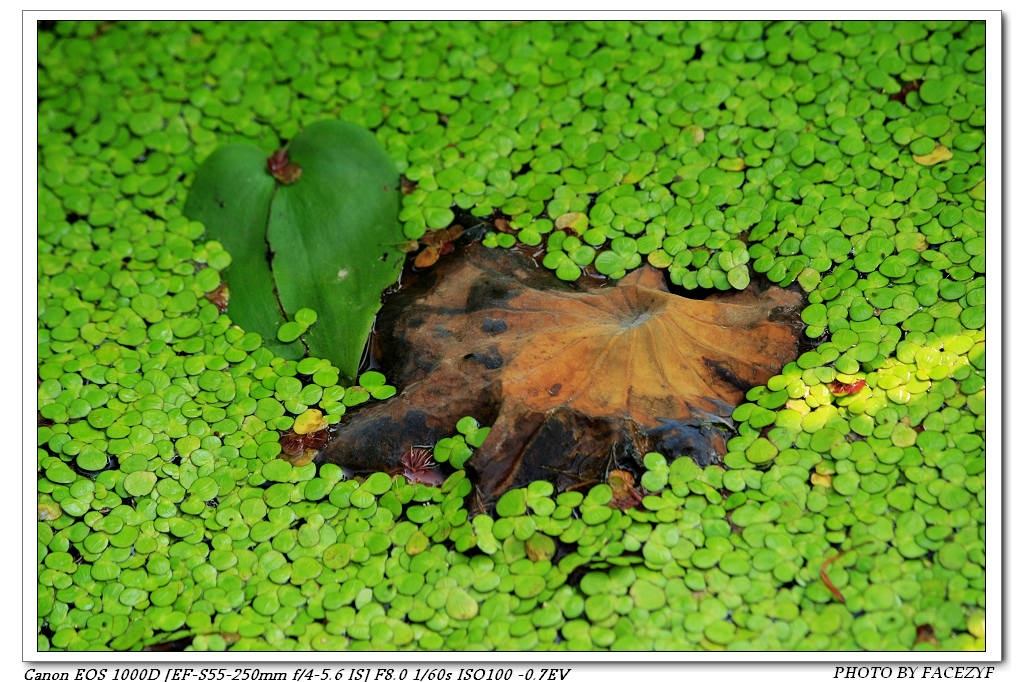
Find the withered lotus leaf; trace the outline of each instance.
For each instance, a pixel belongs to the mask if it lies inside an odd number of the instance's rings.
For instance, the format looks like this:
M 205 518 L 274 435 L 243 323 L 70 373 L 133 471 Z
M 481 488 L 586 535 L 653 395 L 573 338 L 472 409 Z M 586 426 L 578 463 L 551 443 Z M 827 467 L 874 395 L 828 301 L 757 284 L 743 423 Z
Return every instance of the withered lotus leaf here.
M 757 295 L 749 291 L 712 300 L 691 300 L 667 291 L 661 271 L 645 267 L 611 285 L 582 287 L 563 283 L 542 272 L 522 253 L 472 245 L 397 294 L 384 307 L 377 326 L 385 371 L 403 390 L 392 400 L 351 414 L 322 456 L 354 470 L 393 470 L 403 452 L 415 444 L 430 443 L 453 432 L 457 419 L 468 414 L 494 427 L 468 465 L 486 505 L 507 489 L 544 477 L 562 487 L 605 479 L 607 472 L 654 450 L 677 456 L 685 453 L 705 466 L 725 452 L 721 428 L 749 388 L 763 383 L 797 355 L 795 325 L 774 318 L 797 307 L 800 295 L 773 288 Z

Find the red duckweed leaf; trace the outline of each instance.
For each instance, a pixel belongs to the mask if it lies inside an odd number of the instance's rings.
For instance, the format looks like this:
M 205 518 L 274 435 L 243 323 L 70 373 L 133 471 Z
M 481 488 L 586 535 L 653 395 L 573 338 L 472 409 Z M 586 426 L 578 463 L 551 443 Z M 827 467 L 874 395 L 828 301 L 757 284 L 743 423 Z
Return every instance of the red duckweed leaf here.
M 866 382 L 863 380 L 858 380 L 851 384 L 847 384 L 837 380 L 830 383 L 830 388 L 831 392 L 836 395 L 849 395 L 857 393 L 866 386 Z

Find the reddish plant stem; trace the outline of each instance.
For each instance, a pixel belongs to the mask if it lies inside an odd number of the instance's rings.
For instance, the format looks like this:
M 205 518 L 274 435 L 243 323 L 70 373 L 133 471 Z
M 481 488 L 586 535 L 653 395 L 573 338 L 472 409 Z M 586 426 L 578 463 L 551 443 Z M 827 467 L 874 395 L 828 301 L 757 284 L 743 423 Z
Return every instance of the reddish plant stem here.
M 866 540 L 824 561 L 820 569 L 819 574 L 824 584 L 839 601 L 845 603 L 845 599 L 840 591 L 834 585 L 829 578 L 826 571 L 827 567 L 833 562 L 844 556 L 844 555 L 874 541 Z

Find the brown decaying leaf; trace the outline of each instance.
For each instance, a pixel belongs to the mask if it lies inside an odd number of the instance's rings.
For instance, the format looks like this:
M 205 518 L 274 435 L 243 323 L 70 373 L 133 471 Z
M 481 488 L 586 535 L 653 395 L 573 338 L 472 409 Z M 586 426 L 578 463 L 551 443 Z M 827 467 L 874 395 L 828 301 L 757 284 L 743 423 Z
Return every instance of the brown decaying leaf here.
M 222 313 L 227 310 L 230 297 L 230 291 L 226 283 L 221 282 L 216 289 L 203 295 L 217 307 L 218 311 Z
M 295 455 L 287 455 L 283 453 L 279 454 L 277 458 L 287 461 L 295 467 L 305 466 L 314 460 L 318 454 L 318 450 L 312 449 L 307 449 Z
M 268 170 L 273 177 L 284 184 L 293 184 L 301 177 L 302 169 L 295 163 L 289 161 L 288 155 L 286 149 L 278 149 L 268 158 L 267 165 Z
M 935 637 L 933 627 L 929 624 L 925 623 L 917 626 L 916 632 L 915 645 L 922 644 L 929 644 L 938 647 L 939 645 L 937 640 Z
M 276 174 L 283 170 L 289 161 L 287 151 L 284 149 L 278 149 L 268 158 L 267 165 L 268 172 L 276 176 Z
M 279 440 L 282 448 L 279 458 L 289 461 L 294 466 L 303 466 L 313 460 L 318 452 L 327 443 L 328 431 L 324 429 L 305 434 L 298 434 L 291 430 L 284 432 Z
M 414 267 L 422 269 L 434 266 L 441 255 L 446 255 L 453 250 L 453 242 L 462 235 L 464 229 L 461 225 L 455 224 L 447 228 L 434 231 L 428 231 L 418 242 L 424 247 L 414 260 Z
M 899 92 L 891 94 L 888 99 L 891 101 L 896 101 L 901 103 L 905 103 L 907 95 L 911 92 L 919 90 L 922 84 L 922 81 L 914 80 L 909 82 L 901 82 L 901 88 Z
M 274 177 L 284 184 L 288 185 L 293 184 L 301 178 L 302 170 L 300 166 L 293 162 L 288 162 L 280 172 L 275 174 Z
M 426 245 L 440 246 L 444 244 L 453 242 L 463 234 L 464 228 L 458 224 L 454 224 L 445 229 L 428 231 L 424 236 L 420 238 L 420 243 Z
M 609 472 L 608 477 L 608 483 L 612 490 L 613 498 L 607 505 L 620 510 L 633 508 L 641 503 L 644 495 L 634 487 L 634 476 L 628 471 L 616 469 Z
M 717 429 L 704 428 L 710 417 L 726 420 L 750 387 L 762 384 L 796 356 L 796 333 L 791 325 L 767 319 L 776 309 L 796 310 L 800 295 L 776 289 L 715 300 L 691 300 L 666 291 L 662 272 L 648 268 L 635 271 L 615 285 L 578 290 L 535 268 L 529 258 L 514 251 L 473 246 L 437 267 L 421 289 L 403 290 L 393 297 L 378 318 L 377 331 L 382 348 L 397 352 L 382 369 L 404 390 L 390 401 L 354 412 L 325 451 L 325 457 L 355 471 L 396 469 L 401 454 L 417 443 L 432 442 L 451 434 L 458 419 L 468 413 L 494 428 L 468 464 L 477 476 L 484 499 L 492 500 L 510 487 L 546 477 L 562 487 L 589 480 L 605 480 L 610 451 L 637 458 L 652 449 L 674 455 L 687 454 L 707 465 L 725 443 Z
M 414 261 L 414 266 L 418 268 L 427 268 L 433 265 L 438 261 L 440 254 L 440 249 L 436 246 L 428 246 L 418 253 Z
M 614 496 L 618 497 L 624 495 L 633 486 L 635 479 L 632 473 L 624 470 L 614 469 L 608 473 L 608 483 L 612 490 Z

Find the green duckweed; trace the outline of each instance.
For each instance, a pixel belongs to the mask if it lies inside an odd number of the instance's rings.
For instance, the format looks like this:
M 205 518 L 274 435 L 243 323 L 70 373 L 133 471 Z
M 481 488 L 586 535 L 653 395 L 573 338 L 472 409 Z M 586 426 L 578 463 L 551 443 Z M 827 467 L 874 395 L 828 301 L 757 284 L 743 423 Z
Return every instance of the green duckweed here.
M 433 650 L 985 650 L 985 23 L 943 19 L 926 21 L 546 22 L 41 22 L 39 29 L 37 633 L 40 651 L 133 650 L 184 638 L 188 651 Z M 706 467 L 652 452 L 633 464 L 638 505 L 619 505 L 603 481 L 561 492 L 542 480 L 504 494 L 492 514 L 476 514 L 466 465 L 490 429 L 468 415 L 433 447 L 451 477 L 438 489 L 380 473 L 353 479 L 337 466 L 280 460 L 282 432 L 341 420 L 348 409 L 398 393 L 382 373 L 368 370 L 347 386 L 327 360 L 277 358 L 263 344 L 292 341 L 317 321 L 317 310 L 302 309 L 270 340 L 233 325 L 221 275 L 232 259 L 181 211 L 198 164 L 221 145 L 245 141 L 270 153 L 322 118 L 340 118 L 372 130 L 405 178 L 400 220 L 409 241 L 456 223 L 486 227 L 485 246 L 543 248 L 542 266 L 560 279 L 619 278 L 648 263 L 680 290 L 726 290 L 770 283 L 803 291 L 806 351 L 738 406 L 722 463 Z

